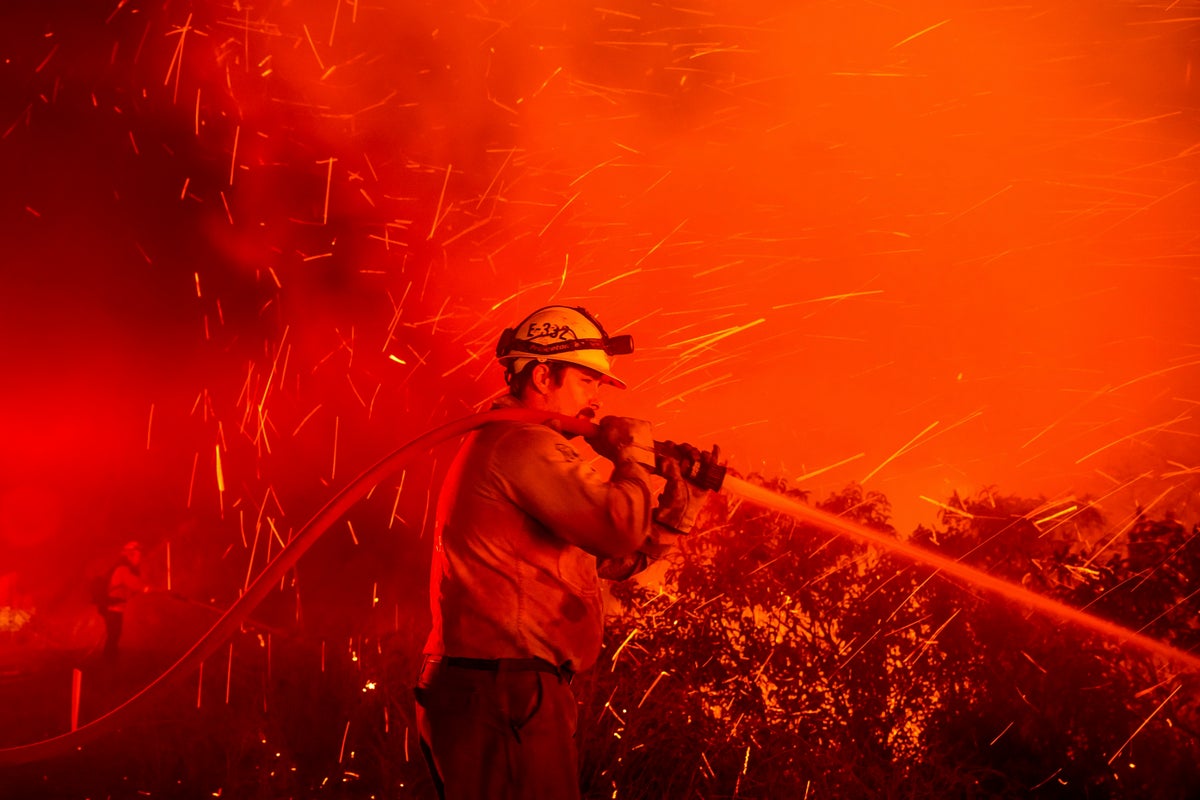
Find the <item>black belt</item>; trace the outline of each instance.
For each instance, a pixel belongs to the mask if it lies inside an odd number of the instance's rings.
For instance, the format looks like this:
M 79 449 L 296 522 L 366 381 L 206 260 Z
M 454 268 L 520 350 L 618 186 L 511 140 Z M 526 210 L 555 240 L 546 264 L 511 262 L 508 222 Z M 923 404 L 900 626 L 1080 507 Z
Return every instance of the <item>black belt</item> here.
M 433 655 L 428 655 L 425 663 L 434 664 L 442 664 L 452 667 L 492 672 L 511 672 L 534 671 L 552 674 L 569 683 L 573 680 L 575 674 L 568 661 L 561 665 L 556 665 L 544 659 L 536 657 L 526 658 L 510 658 L 488 659 Z

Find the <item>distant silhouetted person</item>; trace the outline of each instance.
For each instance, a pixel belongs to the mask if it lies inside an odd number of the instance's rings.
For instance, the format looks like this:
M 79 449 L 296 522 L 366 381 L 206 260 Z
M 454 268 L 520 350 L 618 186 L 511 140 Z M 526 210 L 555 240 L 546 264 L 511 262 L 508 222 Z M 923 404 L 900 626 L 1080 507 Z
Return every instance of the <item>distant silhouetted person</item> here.
M 128 600 L 134 594 L 146 592 L 148 588 L 141 577 L 140 565 L 142 557 L 140 546 L 137 541 L 130 541 L 124 545 L 120 559 L 108 574 L 102 604 L 98 607 L 104 620 L 106 635 L 103 654 L 106 661 L 116 660 Z

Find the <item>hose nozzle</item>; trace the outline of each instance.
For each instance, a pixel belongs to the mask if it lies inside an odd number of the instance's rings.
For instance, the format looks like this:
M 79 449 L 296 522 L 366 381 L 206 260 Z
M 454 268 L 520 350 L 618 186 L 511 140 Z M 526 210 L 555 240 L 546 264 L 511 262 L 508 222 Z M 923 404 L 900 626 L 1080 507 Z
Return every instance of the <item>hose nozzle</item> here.
M 663 476 L 663 460 L 669 458 L 678 462 L 683 479 L 704 490 L 720 491 L 727 472 L 727 466 L 719 461 L 720 452 L 718 446 L 714 445 L 711 451 L 705 452 L 689 444 L 652 440 L 651 423 L 641 420 L 626 419 L 633 437 L 632 448 L 636 453 L 636 460 L 656 475 Z M 556 426 L 563 431 L 589 439 L 598 435 L 599 426 L 591 421 L 561 415 L 552 415 Z

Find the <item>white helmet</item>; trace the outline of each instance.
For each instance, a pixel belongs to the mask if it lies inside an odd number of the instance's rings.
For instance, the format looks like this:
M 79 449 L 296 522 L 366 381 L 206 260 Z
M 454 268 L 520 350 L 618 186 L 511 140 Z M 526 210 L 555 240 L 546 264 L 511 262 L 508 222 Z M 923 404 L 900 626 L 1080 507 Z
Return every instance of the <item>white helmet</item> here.
M 612 374 L 612 356 L 633 353 L 633 341 L 630 335 L 608 336 L 598 321 L 583 308 L 554 305 L 541 308 L 533 312 L 514 328 L 508 328 L 502 334 L 496 350 L 497 358 L 514 373 L 519 373 L 530 360 L 563 362 L 592 370 L 604 376 L 609 383 L 623 389 L 627 385 Z

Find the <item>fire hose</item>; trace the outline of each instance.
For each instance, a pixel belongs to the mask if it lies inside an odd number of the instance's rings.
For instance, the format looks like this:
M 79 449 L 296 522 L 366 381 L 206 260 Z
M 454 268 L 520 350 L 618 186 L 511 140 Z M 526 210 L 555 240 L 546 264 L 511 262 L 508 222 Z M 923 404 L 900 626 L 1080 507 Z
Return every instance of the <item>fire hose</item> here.
M 502 409 L 478 414 L 438 427 L 399 448 L 359 475 L 325 504 L 263 570 L 243 594 L 185 654 L 155 680 L 119 706 L 71 732 L 29 744 L 0 749 L 0 766 L 44 759 L 76 749 L 129 718 L 139 706 L 202 664 L 230 637 L 321 535 L 381 480 L 415 455 L 493 422 L 507 421 L 549 424 L 566 433 L 590 437 L 598 427 L 586 420 L 527 409 Z M 685 444 L 656 441 L 641 458 L 659 474 L 665 459 L 673 459 L 680 467 L 681 476 L 701 488 L 714 491 L 723 489 L 744 499 L 830 531 L 847 534 L 860 541 L 864 541 L 1038 611 L 1131 645 L 1192 670 L 1200 670 L 1200 658 L 1140 633 L 1015 585 L 958 561 L 830 513 L 799 503 L 727 473 L 716 447 L 707 453 Z
M 523 408 L 490 411 L 463 418 L 430 431 L 392 452 L 355 478 L 323 506 L 260 573 L 239 598 L 190 649 L 156 679 L 115 708 L 70 732 L 24 745 L 0 748 L 0 766 L 42 760 L 74 750 L 119 726 L 144 704 L 196 669 L 244 624 L 253 611 L 311 547 L 336 521 L 383 479 L 396 471 L 414 456 L 430 450 L 442 442 L 459 437 L 492 422 L 549 423 L 565 433 L 588 436 L 596 432 L 596 426 L 587 420 Z M 679 457 L 685 477 L 693 481 L 706 481 L 706 488 L 718 489 L 725 470 L 717 465 L 713 454 L 701 454 L 693 448 L 668 442 L 656 442 L 654 449 L 658 458 L 669 456 Z

